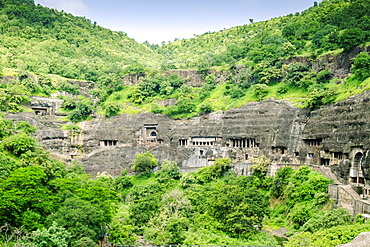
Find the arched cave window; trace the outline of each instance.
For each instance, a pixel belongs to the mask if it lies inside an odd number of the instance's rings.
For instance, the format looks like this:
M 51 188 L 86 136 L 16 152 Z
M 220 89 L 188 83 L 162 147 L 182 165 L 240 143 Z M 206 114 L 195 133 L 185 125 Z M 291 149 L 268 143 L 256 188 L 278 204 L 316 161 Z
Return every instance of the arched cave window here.
M 353 167 L 355 168 L 359 168 L 360 166 L 360 165 L 362 158 L 363 154 L 359 152 L 354 156 Z
M 157 133 L 153 131 L 154 132 L 151 132 L 150 136 L 154 137 L 157 136 Z

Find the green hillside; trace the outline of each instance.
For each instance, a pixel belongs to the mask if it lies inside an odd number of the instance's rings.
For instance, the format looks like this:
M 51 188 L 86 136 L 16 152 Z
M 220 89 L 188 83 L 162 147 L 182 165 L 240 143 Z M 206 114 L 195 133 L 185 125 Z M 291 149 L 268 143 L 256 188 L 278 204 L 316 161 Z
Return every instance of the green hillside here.
M 253 68 L 258 64 L 262 63 L 266 65 L 275 66 L 279 60 L 294 56 L 307 56 L 314 58 L 326 52 L 341 49 L 348 52 L 355 47 L 369 41 L 370 21 L 369 23 L 370 3 L 365 0 L 350 1 L 344 0 L 325 0 L 306 10 L 270 20 L 237 27 L 213 33 L 207 33 L 188 40 L 179 40 L 164 46 L 158 51 L 169 59 L 169 64 L 174 68 L 208 68 L 212 66 L 220 66 L 236 64 L 242 64 Z
M 302 12 L 217 32 L 200 35 L 192 39 L 180 40 L 162 46 L 139 44 L 121 32 L 114 32 L 101 27 L 87 19 L 37 5 L 31 0 L 0 0 L 0 112 L 24 112 L 31 96 L 58 97 L 64 99 L 61 110 L 71 122 L 87 121 L 94 112 L 109 117 L 122 113 L 134 114 L 144 111 L 167 114 L 177 118 L 188 118 L 199 114 L 238 107 L 249 101 L 258 101 L 271 97 L 288 100 L 300 107 L 315 108 L 334 102 L 370 89 L 370 54 L 364 51 L 352 60 L 351 75 L 347 78 L 338 78 L 327 69 L 315 70 L 311 63 L 326 54 L 348 54 L 356 47 L 369 45 L 370 29 L 370 2 L 366 0 L 326 0 Z M 285 246 L 336 246 L 350 241 L 361 232 L 370 231 L 370 223 L 365 223 L 360 215 L 355 219 L 344 209 L 333 209 L 333 203 L 328 196 L 328 185 L 333 182 L 305 165 L 296 170 L 288 166 L 278 170 L 275 176 L 265 176 L 271 161 L 264 156 L 253 159 L 252 176 L 236 176 L 231 170 L 231 159 L 215 159 L 214 164 L 186 174 L 181 173 L 177 164 L 169 160 L 159 164 L 157 158 L 149 152 L 136 155 L 129 175 L 125 169 L 115 178 L 103 172 L 95 178 L 85 172 L 83 165 L 76 160 L 65 164 L 46 151 L 33 136 L 37 130 L 27 122 L 7 119 L 0 113 L 0 246 L 24 246 L 93 247 L 107 239 L 115 246 L 130 245 L 257 245 L 276 246 L 286 241 Z M 180 71 L 200 73 L 204 81 L 201 85 L 191 86 L 175 72 Z M 123 84 L 122 76 L 141 75 L 141 81 L 136 85 L 128 86 Z M 277 230 L 285 231 L 289 239 L 277 238 L 271 233 Z M 157 102 L 175 98 L 177 103 L 163 107 Z M 67 124 L 61 128 L 81 131 L 76 124 Z M 160 168 L 154 175 L 153 166 Z
M 28 71 L 40 74 L 54 74 L 69 78 L 96 81 L 103 75 L 119 76 L 123 75 L 125 66 L 135 63 L 144 63 L 152 68 L 157 66 L 158 55 L 146 46 L 142 45 L 127 37 L 124 32 L 114 32 L 101 27 L 87 19 L 44 7 L 40 5 L 34 5 L 32 1 L 16 0 L 12 1 L 0 0 L 0 45 L 1 67 Z
M 224 30 L 219 32 L 203 34 L 191 39 L 179 40 L 156 49 L 165 59 L 162 63 L 162 68 L 174 70 L 197 70 L 202 72 L 205 83 L 200 87 L 175 87 L 172 82 L 177 77 L 167 78 L 160 74 L 146 78 L 134 88 L 127 88 L 107 100 L 114 101 L 118 98 L 121 105 L 133 104 L 139 108 L 157 113 L 166 113 L 176 118 L 191 117 L 200 113 L 229 109 L 241 106 L 249 101 L 256 101 L 271 98 L 288 100 L 299 107 L 316 108 L 348 97 L 370 89 L 368 77 L 369 64 L 370 58 L 368 53 L 362 53 L 359 57 L 352 61 L 355 65 L 352 69 L 353 76 L 349 78 L 338 78 L 327 69 L 313 69 L 313 62 L 325 55 L 345 55 L 358 46 L 368 45 L 370 34 L 369 18 L 370 6 L 369 1 L 324 1 L 300 13 L 291 14 L 287 16 Z M 178 106 L 170 106 L 166 108 L 157 106 L 155 102 L 170 98 L 178 98 Z M 225 81 L 219 82 L 220 72 L 224 72 L 228 75 Z
M 191 39 L 179 40 L 161 47 L 148 44 L 139 44 L 127 37 L 124 32 L 114 32 L 101 27 L 87 19 L 33 4 L 32 1 L 11 0 L 0 0 L 0 72 L 4 76 L 18 76 L 19 80 L 14 80 L 2 85 L 3 105 L 2 110 L 15 111 L 23 110 L 19 104 L 25 102 L 30 95 L 41 95 L 49 97 L 53 93 L 60 92 L 79 93 L 79 89 L 71 80 L 84 80 L 89 82 L 89 94 L 97 99 L 96 104 L 87 98 L 65 98 L 66 103 L 63 107 L 72 121 L 77 122 L 85 119 L 94 112 L 108 116 L 124 113 L 134 114 L 144 111 L 167 114 L 177 118 L 188 118 L 198 114 L 238 107 L 250 101 L 255 101 L 271 98 L 287 100 L 299 107 L 315 108 L 338 101 L 370 89 L 368 74 L 370 57 L 365 51 L 352 61 L 352 76 L 348 78 L 339 78 L 327 69 L 313 69 L 313 62 L 325 55 L 345 55 L 356 47 L 368 45 L 370 34 L 369 14 L 370 10 L 370 2 L 365 0 L 348 1 L 344 0 L 325 0 L 306 10 L 266 21 L 244 25 L 219 32 L 203 34 Z M 195 87 L 187 85 L 187 79 L 175 75 L 176 70 L 201 72 L 204 83 Z M 121 77 L 130 74 L 136 74 L 142 76 L 138 84 L 133 86 L 124 86 Z M 167 99 L 177 99 L 177 105 L 161 106 L 157 103 Z M 219 73 L 225 74 L 222 81 Z M 171 69 L 172 75 L 165 74 Z

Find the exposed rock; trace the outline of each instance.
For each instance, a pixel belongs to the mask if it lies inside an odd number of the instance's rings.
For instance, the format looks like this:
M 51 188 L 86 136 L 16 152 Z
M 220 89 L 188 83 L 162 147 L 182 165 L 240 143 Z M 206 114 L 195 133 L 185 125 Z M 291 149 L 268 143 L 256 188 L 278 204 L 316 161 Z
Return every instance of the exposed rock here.
M 28 121 L 38 128 L 36 138 L 52 153 L 66 160 L 79 159 L 85 166 L 86 171 L 94 175 L 104 171 L 114 176 L 118 176 L 122 169 L 130 169 L 136 154 L 149 151 L 157 157 L 160 163 L 165 159 L 175 161 L 184 172 L 210 165 L 218 158 L 230 158 L 237 174 L 244 175 L 248 174 L 252 158 L 264 155 L 271 159 L 272 163 L 268 173 L 273 174 L 281 167 L 290 166 L 297 168 L 302 165 L 309 165 L 337 183 L 330 188 L 329 194 L 339 206 L 347 207 L 355 216 L 357 213 L 370 214 L 370 202 L 365 199 L 370 196 L 370 111 L 370 90 L 363 93 L 320 109 L 312 111 L 295 107 L 284 101 L 269 99 L 259 102 L 251 102 L 241 107 L 223 112 L 221 111 L 203 115 L 186 120 L 175 120 L 168 116 L 159 114 L 143 113 L 136 115 L 120 115 L 109 118 L 97 116 L 90 121 L 80 122 L 81 131 L 61 130 L 62 126 L 67 123 L 59 120 L 55 115 L 37 115 L 33 113 L 9 114 L 9 118 Z M 52 100 L 35 98 L 31 104 L 43 107 L 52 107 Z
M 143 73 L 139 74 L 130 74 L 123 77 L 122 76 L 123 84 L 127 86 L 132 86 L 136 85 L 144 78 L 145 78 L 146 75 Z
M 204 71 L 192 70 L 183 70 L 177 69 L 179 70 L 170 70 L 166 72 L 165 76 L 167 76 L 167 77 L 172 74 L 177 74 L 180 78 L 184 80 L 186 84 L 196 87 L 202 86 L 205 82 L 204 78 L 209 75 L 212 74 L 214 75 L 215 84 L 218 84 L 227 80 L 227 76 L 228 76 L 230 72 L 228 71 L 217 71 L 213 69 Z M 144 77 L 147 76 L 143 73 L 141 74 L 130 74 L 123 77 L 122 78 L 124 85 L 131 86 L 137 85 L 137 84 L 141 82 Z
M 350 242 L 346 244 L 342 244 L 337 246 L 338 247 L 370 247 L 370 232 L 362 232 L 354 239 Z
M 343 184 L 351 181 L 350 170 L 354 163 L 355 157 L 359 157 L 363 163 L 361 167 L 365 172 L 355 180 L 368 179 L 370 140 L 370 124 L 368 112 L 370 108 L 370 92 L 355 96 L 321 109 L 310 112 L 292 106 L 287 102 L 270 99 L 259 102 L 251 102 L 239 108 L 223 112 L 217 112 L 200 116 L 187 120 L 174 120 L 168 116 L 159 114 L 145 113 L 133 116 L 127 115 L 121 115 L 108 118 L 95 118 L 89 122 L 84 122 L 80 133 L 59 130 L 62 125 L 52 116 L 37 117 L 31 114 L 23 114 L 25 119 L 38 127 L 37 138 L 52 152 L 65 158 L 79 157 L 86 166 L 87 171 L 93 174 L 104 171 L 110 172 L 114 175 L 120 175 L 120 169 L 131 167 L 135 154 L 142 152 L 149 151 L 156 153 L 160 161 L 167 159 L 175 160 L 184 171 L 212 164 L 215 159 L 223 157 L 230 157 L 235 165 L 239 165 L 240 173 L 245 173 L 251 158 L 264 155 L 271 159 L 276 169 L 282 166 L 289 165 L 297 166 L 302 165 L 324 166 L 329 167 Z M 14 116 L 19 119 L 22 114 Z
M 64 100 L 48 98 L 40 97 L 31 97 L 31 102 L 30 106 L 33 111 L 34 111 L 36 115 L 53 115 L 57 113 L 60 108 L 63 101 Z
M 312 65 L 312 68 L 317 71 L 321 71 L 326 69 L 333 73 L 334 77 L 341 79 L 348 77 L 350 74 L 350 69 L 352 64 L 351 59 L 355 58 L 359 53 L 364 52 L 370 52 L 370 46 L 366 47 L 356 47 L 349 53 L 332 54 L 332 53 L 327 54 L 316 59 L 312 59 L 307 57 L 291 57 L 282 61 L 285 64 L 290 64 L 295 62 L 299 62 L 308 65 Z
M 166 76 L 168 76 L 171 74 L 176 74 L 181 78 L 186 81 L 187 84 L 191 86 L 200 86 L 205 82 L 202 75 L 202 72 L 195 70 L 170 70 L 166 72 Z

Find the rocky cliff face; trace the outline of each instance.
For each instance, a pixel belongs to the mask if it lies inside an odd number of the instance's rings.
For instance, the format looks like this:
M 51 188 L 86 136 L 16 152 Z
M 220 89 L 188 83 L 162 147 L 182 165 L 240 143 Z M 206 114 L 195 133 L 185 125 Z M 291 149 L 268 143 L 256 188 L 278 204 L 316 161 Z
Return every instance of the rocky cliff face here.
M 338 54 L 334 53 L 330 53 L 319 57 L 315 59 L 314 58 L 299 56 L 281 60 L 282 64 L 289 64 L 298 62 L 307 65 L 316 71 L 328 70 L 333 74 L 335 78 L 339 78 L 341 80 L 349 76 L 352 64 L 351 60 L 357 56 L 360 52 L 370 52 L 370 46 L 366 46 L 364 47 L 356 47 L 349 53 L 342 53 Z M 178 69 L 174 70 L 167 70 L 165 76 L 168 76 L 172 74 L 176 74 L 185 81 L 186 84 L 195 87 L 202 86 L 206 82 L 205 79 L 208 75 L 213 75 L 216 84 L 227 81 L 230 71 L 217 71 L 213 69 L 203 71 L 193 70 L 185 70 Z M 138 74 L 130 74 L 121 78 L 124 85 L 131 86 L 137 85 L 139 83 L 147 76 L 143 73 Z M 71 83 L 78 84 L 82 82 L 73 82 Z
M 25 120 L 37 127 L 36 137 L 48 151 L 68 161 L 77 159 L 84 164 L 87 172 L 95 175 L 99 172 L 106 172 L 114 176 L 120 175 L 122 169 L 130 169 L 136 154 L 149 151 L 157 157 L 160 163 L 166 159 L 174 161 L 186 172 L 210 165 L 218 158 L 231 158 L 235 172 L 241 175 L 248 174 L 252 158 L 264 155 L 272 160 L 271 173 L 284 166 L 298 167 L 302 165 L 310 165 L 316 170 L 333 179 L 335 183 L 329 189 L 329 194 L 338 205 L 348 209 L 355 215 L 359 213 L 370 214 L 370 202 L 365 200 L 370 194 L 370 90 L 364 93 L 311 112 L 307 110 L 294 107 L 287 102 L 270 99 L 259 102 L 249 103 L 239 108 L 223 112 L 217 112 L 200 116 L 187 120 L 175 120 L 165 115 L 146 113 L 133 116 L 121 115 L 110 118 L 103 118 L 96 116 L 93 120 L 80 123 L 81 131 L 64 130 L 60 128 L 66 124 L 48 110 L 43 114 L 37 114 L 40 107 L 56 107 L 58 102 L 47 100 L 43 102 L 39 97 L 33 113 L 11 114 L 7 116 L 16 120 Z
M 80 124 L 81 131 L 61 130 L 61 126 L 67 123 L 58 120 L 54 115 L 37 115 L 33 113 L 26 113 L 18 115 L 9 115 L 11 118 L 28 121 L 39 129 L 36 136 L 46 149 L 67 160 L 78 158 L 85 165 L 88 172 L 94 174 L 105 171 L 113 175 L 119 175 L 122 169 L 130 169 L 136 154 L 149 151 L 156 155 L 161 163 L 165 159 L 176 161 L 185 172 L 212 164 L 215 159 L 225 157 L 231 158 L 239 174 L 245 174 L 252 158 L 265 155 L 271 159 L 275 167 L 290 165 L 296 166 L 303 165 L 323 166 L 331 169 L 342 183 L 364 184 L 370 177 L 370 92 L 366 92 L 312 112 L 294 107 L 287 102 L 270 99 L 260 102 L 249 103 L 237 109 L 204 115 L 187 120 L 174 120 L 166 115 L 146 113 L 133 116 L 123 115 L 107 118 L 96 117 L 92 120 Z

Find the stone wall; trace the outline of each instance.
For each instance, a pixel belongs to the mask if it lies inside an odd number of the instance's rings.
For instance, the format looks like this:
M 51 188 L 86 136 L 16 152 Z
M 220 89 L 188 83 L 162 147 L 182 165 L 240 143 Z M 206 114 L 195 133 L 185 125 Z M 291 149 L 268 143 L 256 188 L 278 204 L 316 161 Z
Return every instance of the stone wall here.
M 328 106 L 311 112 L 293 106 L 286 102 L 270 99 L 259 102 L 251 102 L 241 107 L 224 112 L 220 111 L 186 120 L 176 120 L 161 114 L 144 113 L 137 115 L 120 115 L 109 118 L 97 117 L 79 125 L 82 129 L 79 134 L 61 130 L 61 125 L 68 123 L 59 120 L 55 115 L 39 116 L 29 113 L 9 115 L 11 118 L 28 121 L 39 129 L 36 136 L 47 150 L 67 160 L 78 157 L 85 165 L 87 171 L 93 174 L 105 171 L 118 176 L 122 169 L 130 169 L 136 153 L 149 151 L 155 154 L 161 163 L 165 158 L 178 163 L 183 171 L 188 171 L 212 164 L 216 158 L 231 158 L 234 165 L 242 167 L 256 157 L 264 155 L 271 159 L 274 166 L 270 169 L 272 173 L 279 167 L 288 165 L 293 166 L 309 165 L 319 167 L 322 173 L 334 173 L 339 183 L 365 183 L 370 177 L 370 91 Z M 247 173 L 244 168 L 239 168 L 239 174 Z
M 348 210 L 354 216 L 361 214 L 368 218 L 370 217 L 370 201 L 367 200 L 367 198 L 363 198 L 359 196 L 357 192 L 349 185 L 335 184 L 331 184 L 333 185 L 329 185 L 329 195 L 331 199 L 333 199 L 337 207 L 342 207 Z

